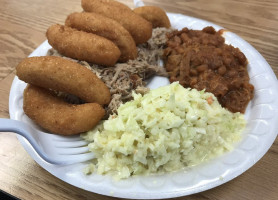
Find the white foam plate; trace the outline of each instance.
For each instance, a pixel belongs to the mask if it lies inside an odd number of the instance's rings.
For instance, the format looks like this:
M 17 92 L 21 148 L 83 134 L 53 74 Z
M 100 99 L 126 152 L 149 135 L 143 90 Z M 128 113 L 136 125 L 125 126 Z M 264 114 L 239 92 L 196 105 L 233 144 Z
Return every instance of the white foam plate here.
M 242 141 L 237 144 L 234 150 L 204 164 L 177 172 L 156 176 L 147 176 L 133 177 L 126 180 L 119 181 L 115 181 L 108 176 L 95 175 L 85 176 L 81 170 L 88 164 L 84 163 L 66 166 L 51 165 L 42 160 L 27 141 L 22 136 L 17 137 L 25 149 L 29 154 L 39 165 L 58 178 L 72 185 L 92 192 L 115 197 L 143 199 L 158 199 L 182 196 L 200 192 L 220 185 L 238 176 L 255 164 L 267 151 L 275 140 L 278 130 L 278 88 L 277 79 L 270 66 L 265 60 L 252 46 L 235 34 L 228 31 L 223 34 L 227 43 L 239 48 L 246 56 L 249 62 L 248 69 L 250 77 L 250 81 L 255 87 L 255 94 L 254 98 L 249 104 L 245 116 L 248 123 L 246 128 L 242 136 Z M 9 103 L 10 116 L 12 119 L 24 121 L 35 127 L 34 123 L 25 115 L 22 108 L 23 98 L 23 91 L 26 85 L 15 76 L 11 89 Z M 172 14 L 168 14 L 173 27 L 179 29 L 186 27 L 193 29 L 201 29 L 207 26 L 212 26 L 218 31 L 221 27 L 206 21 L 178 14 Z M 50 47 L 46 40 L 29 56 L 44 56 Z M 150 84 L 151 88 L 156 88 L 162 85 L 168 84 L 168 80 L 160 77 L 155 77 Z M 46 137 L 53 137 L 50 134 Z

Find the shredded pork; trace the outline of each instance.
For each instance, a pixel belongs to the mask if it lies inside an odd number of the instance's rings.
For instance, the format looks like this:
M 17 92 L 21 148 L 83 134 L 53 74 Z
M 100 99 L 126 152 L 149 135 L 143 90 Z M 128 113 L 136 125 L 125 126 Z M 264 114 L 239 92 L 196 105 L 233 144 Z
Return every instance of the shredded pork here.
M 153 30 L 152 38 L 146 43 L 138 46 L 138 57 L 134 60 L 130 60 L 126 63 L 118 63 L 112 67 L 105 67 L 83 61 L 73 60 L 92 70 L 108 87 L 112 96 L 112 100 L 106 108 L 106 119 L 110 115 L 116 113 L 118 108 L 121 104 L 126 102 L 132 99 L 131 94 L 133 90 L 137 93 L 145 94 L 149 90 L 146 85 L 148 79 L 155 75 L 168 77 L 168 75 L 164 68 L 160 66 L 160 62 L 163 54 L 163 49 L 167 40 L 166 33 L 171 31 L 171 29 L 161 28 L 157 28 Z M 59 56 L 63 56 L 59 54 L 56 50 L 52 49 L 48 50 L 48 55 Z M 71 102 L 77 102 L 76 97 L 72 97 L 72 95 L 66 97 L 66 99 Z M 83 102 L 80 99 L 79 102 Z M 64 58 L 71 59 L 66 57 Z

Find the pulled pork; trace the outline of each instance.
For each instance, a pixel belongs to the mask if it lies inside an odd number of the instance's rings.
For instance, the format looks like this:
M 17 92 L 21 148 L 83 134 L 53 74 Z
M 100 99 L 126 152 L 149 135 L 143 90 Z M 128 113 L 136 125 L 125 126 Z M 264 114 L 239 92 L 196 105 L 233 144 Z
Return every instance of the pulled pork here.
M 163 50 L 165 46 L 167 40 L 166 33 L 171 31 L 170 29 L 162 28 L 157 28 L 153 30 L 152 38 L 146 43 L 138 46 L 138 57 L 134 60 L 130 60 L 126 63 L 118 63 L 112 67 L 105 67 L 83 61 L 74 60 L 82 65 L 92 70 L 108 87 L 110 91 L 112 98 L 110 103 L 106 108 L 106 114 L 105 118 L 107 118 L 112 114 L 116 113 L 118 108 L 121 104 L 133 99 L 131 98 L 132 91 L 143 94 L 150 90 L 146 87 L 148 79 L 155 75 L 168 77 L 168 74 L 163 67 L 160 66 L 161 59 L 163 55 Z M 82 103 L 82 101 L 77 99 L 71 95 L 66 95 L 66 100 L 72 103 L 75 102 Z M 59 54 L 56 50 L 52 49 L 48 50 L 48 55 L 57 56 L 63 56 Z M 73 60 L 70 58 L 65 57 L 65 58 Z

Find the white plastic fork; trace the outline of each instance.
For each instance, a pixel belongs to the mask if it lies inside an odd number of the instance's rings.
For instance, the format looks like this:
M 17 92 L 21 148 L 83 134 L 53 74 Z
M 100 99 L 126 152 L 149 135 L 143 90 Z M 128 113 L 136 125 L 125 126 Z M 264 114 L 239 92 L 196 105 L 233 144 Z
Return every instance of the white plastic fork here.
M 94 153 L 90 152 L 87 146 L 88 142 L 84 141 L 80 136 L 62 136 L 45 133 L 36 129 L 25 123 L 17 120 L 6 119 L 0 118 L 0 132 L 13 132 L 18 134 L 22 136 L 27 139 L 32 146 L 42 159 L 49 163 L 59 165 L 68 165 L 87 161 L 94 158 Z
M 139 0 L 133 0 L 133 2 L 136 8 L 139 7 L 144 6 L 145 5 L 143 1 Z

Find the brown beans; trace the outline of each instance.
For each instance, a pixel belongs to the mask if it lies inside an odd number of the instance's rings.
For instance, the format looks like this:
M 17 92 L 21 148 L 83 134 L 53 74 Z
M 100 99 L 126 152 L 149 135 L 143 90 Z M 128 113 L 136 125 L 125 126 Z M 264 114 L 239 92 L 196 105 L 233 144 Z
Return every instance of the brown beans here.
M 194 76 L 198 75 L 198 71 L 195 69 L 191 68 L 190 71 L 190 75 Z
M 236 74 L 238 74 L 236 70 L 231 70 L 227 72 L 227 76 L 230 77 L 234 77 L 238 75 Z
M 200 73 L 206 71 L 208 69 L 208 65 L 206 64 L 202 64 L 204 65 L 201 65 L 197 67 L 196 66 L 196 70 Z
M 225 71 L 227 71 L 225 66 L 220 66 L 222 67 L 218 68 L 218 74 L 223 75 L 227 72 Z
M 249 85 L 249 76 L 247 70 L 247 60 L 243 53 L 238 48 L 225 44 L 225 40 L 221 35 L 223 31 L 216 32 L 212 27 L 205 27 L 202 31 L 185 28 L 180 31 L 176 30 L 167 35 L 168 39 L 165 52 L 164 51 L 165 61 L 165 67 L 170 77 L 170 82 L 177 81 L 185 87 L 190 87 L 199 90 L 205 90 L 213 93 L 218 99 L 222 106 L 227 105 L 226 108 L 233 112 L 244 112 L 248 102 L 242 99 L 242 97 L 252 99 L 254 89 L 250 83 Z M 247 91 L 247 94 L 237 97 L 228 95 L 228 99 L 225 95 L 232 91 L 236 89 L 237 93 L 242 93 L 242 91 Z M 239 108 L 230 107 L 233 103 L 227 103 L 227 101 L 235 101 Z

